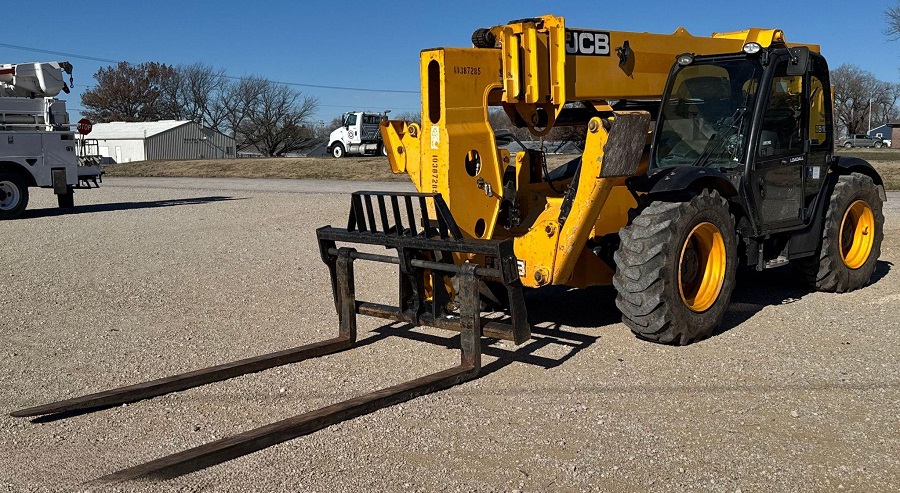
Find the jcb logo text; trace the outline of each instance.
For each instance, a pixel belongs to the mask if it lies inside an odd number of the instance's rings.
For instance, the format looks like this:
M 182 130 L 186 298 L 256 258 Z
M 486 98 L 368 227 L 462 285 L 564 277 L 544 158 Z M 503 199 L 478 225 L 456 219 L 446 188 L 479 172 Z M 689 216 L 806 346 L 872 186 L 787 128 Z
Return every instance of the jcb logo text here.
M 586 31 L 582 31 L 566 30 L 566 50 L 567 54 L 578 55 L 610 56 L 610 36 L 608 32 Z

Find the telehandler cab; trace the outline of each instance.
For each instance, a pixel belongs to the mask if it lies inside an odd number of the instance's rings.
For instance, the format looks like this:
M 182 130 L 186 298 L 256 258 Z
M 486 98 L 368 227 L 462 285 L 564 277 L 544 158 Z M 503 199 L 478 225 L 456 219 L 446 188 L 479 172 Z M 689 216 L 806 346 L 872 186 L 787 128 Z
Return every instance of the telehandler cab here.
M 522 343 L 530 338 L 523 288 L 614 284 L 624 323 L 642 339 L 684 345 L 710 335 L 726 312 L 739 266 L 760 270 L 792 262 L 800 277 L 816 289 L 843 292 L 863 287 L 873 275 L 883 236 L 883 181 L 864 160 L 834 156 L 832 103 L 828 67 L 817 46 L 787 44 L 780 30 L 753 29 L 698 38 L 681 29 L 670 35 L 565 28 L 561 17 L 544 16 L 479 30 L 472 35 L 473 48 L 436 48 L 421 52 L 422 125 L 388 120 L 380 126 L 393 172 L 409 174 L 418 193 L 354 192 L 347 227 L 319 227 L 317 235 L 322 257 L 330 272 L 340 327 L 334 339 L 153 381 L 14 412 L 14 417 L 78 413 L 148 398 L 347 349 L 356 343 L 356 314 L 460 331 L 461 365 L 105 476 L 104 481 L 176 476 L 258 450 L 363 414 L 477 377 L 481 367 L 482 336 Z M 542 152 L 525 150 L 514 155 L 497 146 L 497 135 L 487 120 L 490 107 L 500 107 L 512 121 L 540 137 L 561 124 L 586 126 L 584 155 L 550 172 Z M 399 303 L 391 306 L 356 300 L 353 263 L 361 259 L 399 265 Z M 359 244 L 394 249 L 396 256 L 357 250 Z M 507 307 L 503 312 L 485 313 L 487 302 Z

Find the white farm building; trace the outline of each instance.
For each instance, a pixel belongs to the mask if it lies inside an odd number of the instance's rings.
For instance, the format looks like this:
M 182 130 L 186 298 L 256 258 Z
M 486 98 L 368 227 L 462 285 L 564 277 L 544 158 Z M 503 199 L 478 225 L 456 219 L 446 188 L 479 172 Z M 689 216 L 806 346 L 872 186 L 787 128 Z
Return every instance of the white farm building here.
M 95 124 L 86 139 L 96 141 L 98 153 L 108 161 L 120 163 L 148 160 L 226 159 L 236 157 L 234 139 L 217 131 L 203 127 L 192 121 L 164 120 L 153 122 L 116 122 Z

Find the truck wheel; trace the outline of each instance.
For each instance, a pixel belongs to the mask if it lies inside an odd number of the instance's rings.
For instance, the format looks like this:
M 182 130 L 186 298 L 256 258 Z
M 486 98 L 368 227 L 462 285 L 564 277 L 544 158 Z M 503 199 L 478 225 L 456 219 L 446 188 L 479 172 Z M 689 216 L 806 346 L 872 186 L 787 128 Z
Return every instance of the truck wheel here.
M 844 144 L 844 147 L 848 149 L 853 147 L 853 144 L 850 142 L 848 142 Z
M 881 142 L 875 142 L 874 147 L 879 149 L 883 147 L 883 143 Z
M 29 198 L 27 184 L 18 173 L 7 171 L 0 171 L 0 220 L 7 219 L 13 219 L 19 217 L 26 208 Z
M 72 187 L 68 187 L 68 192 L 64 194 L 57 194 L 58 204 L 59 208 L 67 209 L 70 208 L 74 208 L 74 192 Z
M 379 147 L 380 155 L 384 157 L 387 157 L 388 155 L 388 151 L 387 147 L 383 144 L 380 144 Z
M 878 190 L 871 177 L 858 173 L 839 176 L 830 198 L 825 218 L 821 243 L 816 255 L 794 261 L 795 268 L 808 284 L 820 291 L 841 292 L 851 291 L 864 286 L 869 282 L 875 269 L 883 237 L 884 216 L 882 212 L 882 202 Z
M 734 219 L 729 210 L 727 201 L 715 191 L 704 190 L 702 194 L 694 197 L 688 202 L 653 202 L 619 233 L 621 242 L 614 258 L 617 269 L 612 281 L 617 291 L 616 305 L 622 313 L 622 320 L 638 337 L 660 343 L 683 345 L 708 337 L 720 323 L 728 306 L 735 283 L 737 260 L 737 244 Z
M 344 146 L 340 143 L 336 143 L 331 149 L 331 153 L 334 158 L 341 158 L 345 156 L 345 150 Z

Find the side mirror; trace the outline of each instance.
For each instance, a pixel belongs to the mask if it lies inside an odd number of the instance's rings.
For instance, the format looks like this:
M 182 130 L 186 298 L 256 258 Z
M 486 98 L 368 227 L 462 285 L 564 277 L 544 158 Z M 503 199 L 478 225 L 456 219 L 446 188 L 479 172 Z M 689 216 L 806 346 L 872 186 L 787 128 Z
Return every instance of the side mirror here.
M 804 46 L 802 47 L 798 47 L 790 48 L 789 51 L 791 58 L 787 68 L 787 76 L 795 76 L 804 75 L 807 71 L 809 63 L 809 48 Z

